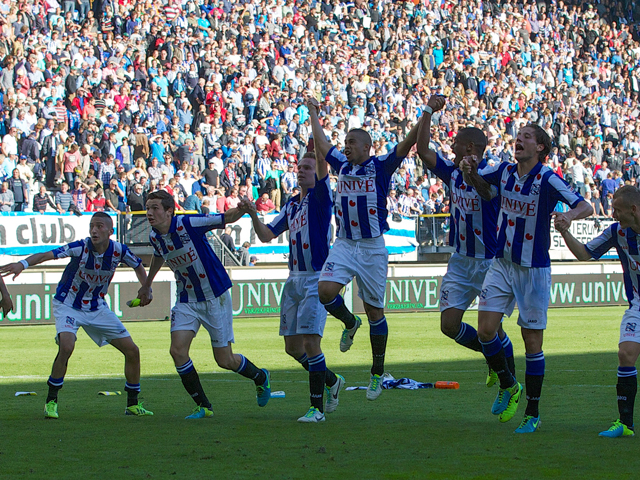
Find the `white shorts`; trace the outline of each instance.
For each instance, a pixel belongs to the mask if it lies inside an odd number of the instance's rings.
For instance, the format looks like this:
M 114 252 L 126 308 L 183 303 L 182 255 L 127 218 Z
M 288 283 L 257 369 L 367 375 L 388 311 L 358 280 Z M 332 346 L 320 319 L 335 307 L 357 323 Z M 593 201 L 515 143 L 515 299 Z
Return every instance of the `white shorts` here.
M 114 339 L 130 337 L 130 335 L 126 328 L 113 311 L 105 304 L 101 306 L 95 311 L 83 311 L 75 309 L 55 299 L 52 300 L 53 310 L 56 326 L 56 341 L 60 333 L 65 332 L 70 332 L 77 336 L 78 329 L 82 327 L 90 338 L 100 347 L 107 345 Z
M 486 275 L 480 296 L 479 310 L 505 313 L 515 298 L 519 308 L 518 326 L 529 329 L 545 329 L 547 324 L 547 313 L 550 297 L 551 275 L 550 267 L 542 268 L 523 267 L 502 258 L 496 258 L 492 263 Z
M 327 318 L 327 311 L 319 301 L 318 292 L 318 286 L 319 272 L 291 272 L 284 286 L 282 296 L 279 335 L 284 336 L 290 336 L 304 334 L 314 334 L 322 336 Z
M 640 312 L 627 309 L 623 315 L 620 328 L 620 338 L 619 343 L 630 342 L 640 343 Z
M 218 297 L 200 302 L 184 303 L 179 302 L 172 308 L 171 315 L 171 332 L 177 331 L 190 330 L 197 334 L 201 324 L 208 332 L 211 339 L 211 343 L 213 347 L 225 347 L 230 343 L 234 343 L 232 304 L 230 290 L 228 290 Z
M 342 238 L 338 238 L 331 249 L 321 272 L 320 281 L 328 281 L 346 285 L 355 277 L 358 284 L 358 296 L 366 303 L 377 308 L 384 308 L 384 299 L 385 295 L 388 264 L 388 252 L 385 246 L 383 235 L 372 239 L 361 239 L 356 241 Z

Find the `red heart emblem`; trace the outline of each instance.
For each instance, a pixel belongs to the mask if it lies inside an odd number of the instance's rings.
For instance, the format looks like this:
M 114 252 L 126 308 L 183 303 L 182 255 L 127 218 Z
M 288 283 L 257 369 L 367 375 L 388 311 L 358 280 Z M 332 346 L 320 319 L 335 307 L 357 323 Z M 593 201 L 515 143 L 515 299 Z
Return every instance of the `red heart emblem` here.
M 475 229 L 474 232 L 475 234 L 479 236 L 481 235 L 481 231 L 479 229 Z
M 95 269 L 100 269 L 100 265 L 98 264 L 96 264 L 95 267 Z
M 357 222 L 353 220 L 352 219 L 351 224 L 352 226 L 356 227 L 358 226 L 358 222 Z
M 173 251 L 174 249 L 174 247 L 170 245 L 167 246 L 168 250 Z
M 182 274 L 185 278 L 189 276 L 189 273 L 187 272 L 183 272 Z
M 306 243 L 303 244 L 303 249 L 308 249 L 309 245 Z
M 516 185 L 515 187 L 515 191 L 517 192 L 521 192 L 519 191 L 521 190 L 519 185 Z
M 177 227 L 178 232 L 179 231 L 181 231 L 185 228 L 182 226 L 181 226 Z
M 93 288 L 92 288 L 88 290 L 87 293 L 89 294 L 93 292 Z
M 292 245 L 296 245 L 296 240 L 294 239 L 292 239 Z
M 374 209 L 370 209 L 369 212 L 371 215 L 375 215 L 376 214 L 376 210 Z
M 540 175 L 542 174 L 538 174 L 536 177 L 536 179 L 540 180 L 542 176 Z
M 187 289 L 191 289 L 194 287 L 191 285 L 187 285 L 186 287 Z
M 508 247 L 511 247 L 511 243 L 507 241 L 508 242 L 506 242 Z
M 500 228 L 498 225 L 496 228 L 496 232 L 499 232 Z
M 103 298 L 105 297 L 105 293 L 100 293 L 100 297 Z
M 78 290 L 78 288 L 74 286 L 72 286 L 72 290 L 75 292 L 79 291 Z
M 467 238 L 463 235 L 460 235 L 460 240 L 463 241 Z
M 84 252 L 87 253 L 88 253 L 88 248 L 85 248 Z
M 509 219 L 508 222 L 509 226 L 513 226 L 516 224 L 512 221 L 514 220 Z
M 116 251 L 115 253 L 114 251 L 114 256 L 117 257 L 121 256 L 120 255 L 120 253 Z
M 620 230 L 619 233 L 620 236 L 624 237 L 625 235 L 624 231 Z
M 461 184 L 460 189 L 462 190 L 466 190 L 466 186 L 465 184 Z
M 356 202 L 355 202 L 352 200 L 350 200 L 349 203 L 350 206 L 352 207 L 356 206 Z
M 83 300 L 84 305 L 85 304 L 89 304 L 89 300 Z
M 298 261 L 297 263 L 297 260 L 293 260 L 293 264 L 296 265 L 297 265 Z
M 338 210 L 337 214 L 339 215 L 337 216 L 342 216 L 342 211 L 340 210 Z
M 525 236 L 526 239 L 528 240 L 532 240 L 533 238 L 534 237 L 530 234 L 528 232 Z
M 204 274 L 199 274 L 199 277 L 203 279 L 207 276 Z

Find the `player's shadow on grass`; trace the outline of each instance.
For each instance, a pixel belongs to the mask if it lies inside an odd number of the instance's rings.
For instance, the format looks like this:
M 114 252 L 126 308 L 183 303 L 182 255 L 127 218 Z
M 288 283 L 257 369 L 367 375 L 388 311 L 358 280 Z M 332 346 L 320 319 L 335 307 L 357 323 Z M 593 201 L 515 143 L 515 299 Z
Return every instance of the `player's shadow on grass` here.
M 390 406 L 393 401 L 402 410 L 418 410 L 426 405 L 449 410 L 448 415 L 476 410 L 479 416 L 487 409 L 497 392 L 497 386 L 490 389 L 485 386 L 487 368 L 480 354 L 474 359 L 403 363 L 388 363 L 385 370 L 396 378 L 407 377 L 419 382 L 456 381 L 461 387 L 454 391 L 426 389 L 416 391 L 404 390 L 385 390 L 377 402 L 365 402 L 363 390 L 343 391 L 340 398 L 340 410 L 348 411 L 354 404 L 378 409 Z M 615 391 L 617 360 L 616 352 L 606 352 L 574 355 L 546 355 L 547 368 L 541 405 L 544 412 L 571 405 L 570 412 L 590 411 L 592 405 L 607 405 L 610 415 L 615 415 Z M 255 388 L 251 381 L 235 373 L 222 371 L 216 366 L 201 364 L 199 373 L 203 386 L 217 413 L 233 414 L 236 409 L 253 419 L 296 415 L 309 406 L 308 374 L 292 360 L 287 368 L 271 369 L 271 391 L 285 391 L 285 398 L 272 398 L 267 407 L 258 409 L 255 402 Z M 113 372 L 99 378 L 74 378 L 72 367 L 59 396 L 60 416 L 84 414 L 103 418 L 123 414 L 125 405 L 124 377 Z M 177 374 L 167 371 L 166 374 L 141 377 L 142 397 L 146 405 L 158 415 L 181 416 L 195 406 L 185 391 Z M 6 379 L 0 383 L 0 396 L 5 407 L 0 414 L 0 419 L 35 418 L 40 417 L 47 393 L 46 374 L 40 380 L 13 381 Z M 338 365 L 332 369 L 345 377 L 347 386 L 367 386 L 369 379 L 369 365 Z M 524 358 L 516 356 L 517 379 L 524 384 Z M 14 396 L 17 391 L 36 392 L 37 396 Z M 121 392 L 121 395 L 99 396 L 100 391 Z

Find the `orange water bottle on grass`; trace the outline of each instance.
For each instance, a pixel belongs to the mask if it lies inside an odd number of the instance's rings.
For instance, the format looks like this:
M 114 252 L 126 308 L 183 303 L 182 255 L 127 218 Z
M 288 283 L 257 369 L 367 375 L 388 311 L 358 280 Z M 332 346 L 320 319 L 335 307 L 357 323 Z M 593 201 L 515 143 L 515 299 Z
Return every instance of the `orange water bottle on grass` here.
M 459 383 L 454 381 L 437 381 L 434 385 L 436 389 L 459 389 Z

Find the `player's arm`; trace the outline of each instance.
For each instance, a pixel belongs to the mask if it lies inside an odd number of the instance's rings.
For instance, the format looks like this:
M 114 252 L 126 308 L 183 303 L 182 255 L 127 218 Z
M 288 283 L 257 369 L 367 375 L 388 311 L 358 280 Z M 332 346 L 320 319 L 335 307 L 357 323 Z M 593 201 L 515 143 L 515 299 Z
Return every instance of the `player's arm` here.
M 554 225 L 556 230 L 560 232 L 567 246 L 578 260 L 585 261 L 593 258 L 586 248 L 585 244 L 582 243 L 573 236 L 563 220 L 559 220 L 559 214 L 562 212 L 553 212 L 551 216 L 555 217 Z
M 314 149 L 316 160 L 316 174 L 317 180 L 322 180 L 328 175 L 329 171 L 329 167 L 326 161 L 325 157 L 320 156 Z
M 134 270 L 139 281 L 142 287 L 144 287 L 147 281 L 147 274 L 143 264 L 141 262 Z M 140 296 L 140 288 L 139 290 L 138 297 L 141 301 L 141 304 L 146 305 L 152 301 L 152 293 L 150 287 L 143 292 L 144 298 Z
M 446 102 L 446 98 L 438 95 L 434 95 L 430 97 L 427 106 L 432 110 L 426 109 L 423 114 L 423 115 L 418 123 L 419 126 L 417 134 L 416 146 L 418 155 L 425 167 L 431 169 L 436 166 L 437 156 L 435 152 L 429 148 L 431 129 L 432 114 L 442 109 Z
M 164 264 L 164 257 L 154 255 L 152 258 L 151 264 L 149 268 L 149 272 L 141 286 L 136 297 L 140 299 L 140 306 L 144 306 L 150 303 L 152 299 L 152 291 L 151 286 L 156 275 L 160 269 Z M 140 276 L 138 273 L 138 268 L 145 268 L 141 265 L 136 268 L 136 274 L 140 281 Z
M 224 214 L 224 224 L 226 225 L 232 223 L 234 223 L 240 219 L 247 212 L 245 207 L 239 207 L 228 209 Z M 219 227 L 222 228 L 223 226 Z
M 270 241 L 276 237 L 272 230 L 260 220 L 256 210 L 255 205 L 252 204 L 253 208 L 249 209 L 248 213 L 251 217 L 254 229 L 258 237 L 261 242 L 266 243 Z
M 5 283 L 1 276 L 0 279 L 0 294 L 2 295 L 2 299 L 0 301 L 0 307 L 2 310 L 3 316 L 6 316 L 14 308 L 12 300 Z
M 478 173 L 477 169 L 478 165 L 477 160 L 473 157 L 465 157 L 460 163 L 460 168 L 462 171 L 464 180 L 475 188 L 478 193 L 484 200 L 489 201 L 497 195 L 497 191 Z
M 555 218 L 556 229 L 561 232 L 564 230 L 568 230 L 572 221 L 582 219 L 593 215 L 593 207 L 586 200 L 582 200 L 573 208 L 566 212 L 553 212 L 552 214 Z
M 320 158 L 325 159 L 329 151 L 333 146 L 327 139 L 320 124 L 318 115 L 319 107 L 317 100 L 311 97 L 307 98 L 307 107 L 308 107 L 314 142 L 314 149 L 316 153 L 316 159 Z
M 31 267 L 47 261 L 53 260 L 55 257 L 53 251 L 47 251 L 49 252 L 38 253 L 30 256 L 23 260 L 9 264 L 0 267 L 0 275 L 3 277 L 8 276 L 13 274 L 13 280 L 24 270 L 29 267 Z
M 403 159 L 407 156 L 411 149 L 416 143 L 421 122 L 419 120 L 411 129 L 405 138 L 397 145 L 396 150 L 396 158 Z

